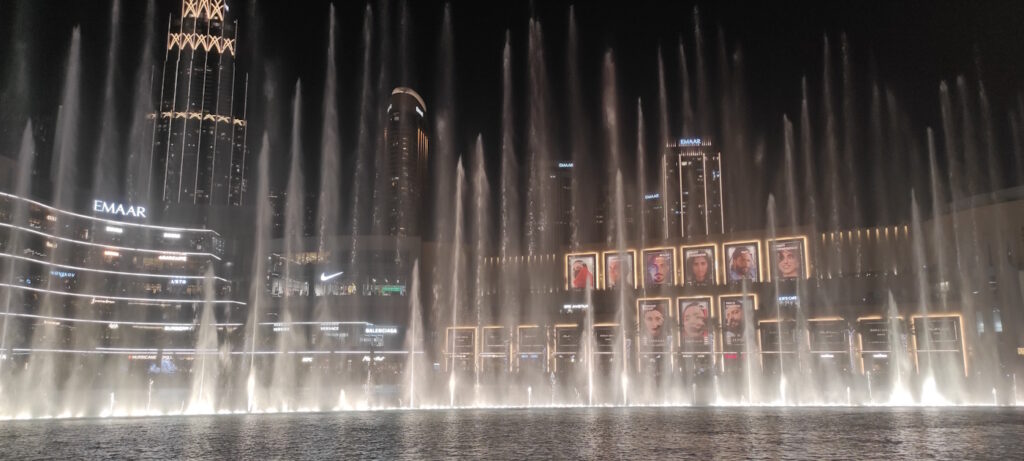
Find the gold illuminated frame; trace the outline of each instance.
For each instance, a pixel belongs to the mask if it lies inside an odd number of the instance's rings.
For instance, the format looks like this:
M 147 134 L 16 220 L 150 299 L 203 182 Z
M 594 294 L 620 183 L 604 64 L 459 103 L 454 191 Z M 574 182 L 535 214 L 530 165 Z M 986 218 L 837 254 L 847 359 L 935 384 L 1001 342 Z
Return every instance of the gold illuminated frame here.
M 715 310 L 715 301 L 714 297 L 710 295 L 704 296 L 691 296 L 677 297 L 675 307 L 675 316 L 676 322 L 679 332 L 676 336 L 677 351 L 682 352 L 682 327 L 683 316 L 682 312 L 685 305 L 692 301 L 706 301 L 708 306 L 708 319 L 709 323 L 707 326 L 709 333 L 714 333 L 715 329 L 715 324 L 714 319 L 716 319 Z M 713 348 L 709 353 L 714 354 Z
M 665 325 L 671 325 L 671 320 L 673 317 L 674 306 L 671 298 L 665 297 L 648 297 L 646 298 L 637 298 L 635 305 L 635 310 L 637 330 L 636 332 L 638 340 L 637 339 L 638 352 L 639 350 L 639 339 L 641 332 L 641 325 L 640 314 L 641 304 L 645 302 L 650 302 L 663 301 L 667 303 L 667 308 L 665 314 L 667 316 Z M 665 344 L 669 344 L 667 340 Z M 668 336 L 667 332 L 666 330 L 666 336 Z
M 632 258 L 632 287 L 638 287 L 637 278 L 639 263 L 637 256 L 637 251 L 634 249 L 628 249 L 624 251 L 605 251 L 601 253 L 600 264 L 601 266 L 600 289 L 608 289 L 607 272 L 607 260 L 608 256 L 613 256 L 630 254 Z M 568 273 L 568 262 L 566 265 L 566 270 Z
M 678 255 L 676 247 L 654 247 L 650 248 L 644 248 L 641 254 L 641 263 L 644 269 L 640 272 L 641 276 L 641 287 L 646 288 L 646 260 L 648 252 L 663 251 L 670 251 L 672 254 L 672 267 L 671 271 L 672 279 L 671 283 L 652 285 L 655 286 L 674 286 L 678 284 Z
M 686 267 L 687 261 L 686 250 L 710 249 L 712 254 L 712 272 L 714 279 L 713 285 L 718 285 L 722 283 L 720 270 L 721 262 L 717 245 L 713 243 L 690 245 L 684 245 L 680 247 L 680 267 L 681 285 L 686 285 L 688 281 L 686 279 L 687 268 Z
M 766 245 L 766 256 L 765 261 L 768 261 L 767 281 L 772 281 L 774 271 L 773 267 L 774 261 L 772 254 L 774 253 L 773 246 L 776 242 L 801 241 L 802 245 L 802 266 L 804 270 L 804 278 L 808 280 L 811 276 L 811 267 L 810 263 L 808 237 L 804 235 L 783 237 L 767 240 Z
M 552 372 L 557 372 L 557 367 L 558 361 L 553 359 L 558 355 L 571 355 L 574 353 L 561 353 L 557 351 L 558 347 L 559 330 L 566 329 L 578 329 L 579 325 L 575 323 L 566 323 L 562 324 L 555 324 L 553 327 L 553 335 L 552 342 L 554 347 L 550 348 L 549 357 Z M 575 354 L 579 354 L 578 350 Z
M 764 259 L 762 249 L 761 240 L 741 240 L 722 243 L 722 255 L 721 274 L 723 283 L 727 284 L 731 282 L 728 277 L 728 272 L 731 261 L 728 250 L 729 247 L 751 245 L 755 246 L 755 250 L 757 259 L 757 271 L 758 279 L 750 282 L 760 282 L 764 280 Z
M 523 329 L 537 329 L 543 331 L 539 325 L 535 324 L 523 324 L 516 327 L 516 336 L 512 352 L 514 357 L 515 371 L 518 372 L 520 368 L 521 342 Z M 550 359 L 551 355 L 550 338 L 545 335 L 544 354 L 545 354 L 544 371 L 547 372 L 549 368 Z
M 864 351 L 861 328 L 861 322 L 871 320 L 884 320 L 897 319 L 904 322 L 904 327 L 906 327 L 905 323 L 906 319 L 902 316 L 888 317 L 884 317 L 881 315 L 870 315 L 857 318 L 857 349 L 859 357 L 859 366 L 861 375 L 865 374 L 864 354 L 869 353 L 876 353 L 881 351 Z M 888 354 L 894 354 L 896 345 L 890 344 Z M 916 352 L 914 358 L 916 365 Z
M 811 318 L 807 319 L 807 323 L 818 322 L 841 322 L 846 320 L 845 318 L 838 316 L 826 316 L 824 317 Z M 842 351 L 813 351 L 810 349 L 812 344 L 811 339 L 811 330 L 809 327 L 806 331 L 806 338 L 808 350 L 813 353 L 849 353 L 849 349 Z M 851 341 L 848 338 L 847 342 Z
M 910 316 L 910 326 L 913 330 L 912 339 L 914 349 L 915 367 L 916 371 L 920 374 L 919 361 L 919 352 L 917 342 L 917 330 L 915 320 L 919 318 L 956 318 L 958 321 L 959 332 L 961 343 L 960 353 L 962 360 L 964 376 L 969 377 L 969 364 L 966 349 L 966 339 L 964 333 L 963 316 L 959 313 L 939 313 L 925 315 L 921 314 L 917 314 Z
M 447 327 L 445 333 L 446 367 L 452 366 L 448 359 L 454 359 L 455 355 L 454 349 L 454 331 L 465 330 L 471 330 L 473 333 L 473 358 L 474 368 L 478 366 L 477 362 L 479 355 L 479 344 L 477 330 L 477 326 L 458 326 L 454 327 Z
M 569 261 L 571 258 L 592 257 L 594 262 L 593 267 L 594 273 L 592 274 L 593 280 L 593 287 L 595 290 L 598 286 L 598 282 L 600 278 L 600 272 L 599 265 L 600 265 L 598 252 L 580 252 L 576 253 L 567 253 L 564 257 L 564 284 L 566 290 L 570 290 L 570 272 Z
M 724 338 L 724 317 L 722 311 L 724 301 L 735 298 L 743 302 L 744 298 L 750 298 L 753 303 L 752 311 L 756 312 L 758 309 L 758 297 L 756 293 L 749 293 L 745 295 L 741 293 L 739 294 L 732 294 L 718 295 L 717 302 L 715 307 L 717 312 L 717 318 L 720 319 L 717 323 L 717 331 L 719 340 L 716 341 L 716 354 L 725 354 L 724 347 L 725 343 Z M 724 372 L 724 360 L 720 360 L 720 369 Z M 760 346 L 760 337 L 757 337 L 758 347 Z M 756 328 L 758 336 L 760 334 L 760 330 Z

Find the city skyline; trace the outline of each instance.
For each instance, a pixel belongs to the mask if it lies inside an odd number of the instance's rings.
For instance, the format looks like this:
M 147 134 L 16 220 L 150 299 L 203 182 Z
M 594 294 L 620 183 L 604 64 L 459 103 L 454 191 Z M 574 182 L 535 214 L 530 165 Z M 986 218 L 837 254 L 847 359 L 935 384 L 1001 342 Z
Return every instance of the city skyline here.
M 1007 52 L 1000 46 L 984 46 L 991 34 L 966 31 L 974 43 L 973 57 L 956 66 L 939 60 L 931 80 L 933 90 L 925 91 L 918 85 L 911 87 L 900 82 L 901 72 L 886 72 L 886 68 L 873 63 L 886 63 L 886 53 L 871 44 L 870 31 L 849 30 L 831 24 L 843 22 L 834 18 L 824 25 L 806 26 L 818 30 L 812 34 L 814 40 L 802 40 L 797 54 L 806 63 L 789 70 L 795 74 L 785 77 L 775 77 L 776 86 L 785 90 L 759 91 L 765 82 L 755 59 L 727 72 L 742 72 L 744 83 L 731 85 L 728 93 L 717 85 L 709 86 L 715 92 L 704 102 L 715 121 L 709 132 L 697 133 L 695 126 L 702 116 L 696 113 L 688 116 L 680 92 L 678 46 L 680 39 L 687 55 L 691 93 L 691 109 L 700 106 L 694 30 L 694 20 L 700 18 L 706 72 L 711 81 L 720 78 L 719 47 L 720 36 L 726 39 L 726 50 L 735 60 L 736 52 L 741 50 L 745 56 L 761 57 L 750 51 L 766 45 L 749 39 L 747 28 L 730 26 L 730 22 L 740 21 L 743 17 L 722 16 L 717 7 L 706 5 L 679 7 L 680 22 L 668 32 L 659 32 L 657 38 L 643 33 L 627 40 L 615 31 L 599 32 L 589 27 L 589 23 L 608 13 L 583 5 L 575 7 L 579 30 L 580 72 L 595 76 L 601 73 L 600 63 L 605 51 L 610 51 L 615 64 L 620 121 L 620 150 L 629 158 L 636 156 L 636 129 L 635 106 L 638 96 L 645 119 L 643 148 L 648 165 L 656 164 L 662 148 L 668 141 L 685 135 L 724 139 L 727 145 L 730 139 L 743 138 L 743 143 L 722 146 L 725 168 L 748 187 L 753 187 L 755 196 L 763 197 L 772 192 L 781 206 L 785 205 L 785 192 L 778 183 L 759 177 L 758 169 L 781 165 L 783 161 L 784 130 L 781 117 L 786 114 L 795 126 L 795 140 L 801 137 L 799 103 L 800 75 L 808 78 L 808 100 L 812 124 L 812 154 L 820 157 L 827 148 L 822 109 L 821 93 L 822 39 L 828 37 L 832 63 L 832 109 L 837 121 L 835 131 L 840 157 L 847 163 L 851 155 L 860 159 L 852 164 L 861 178 L 875 176 L 868 166 L 878 160 L 859 161 L 878 156 L 898 155 L 901 168 L 914 172 L 910 181 L 903 182 L 892 205 L 900 212 L 886 213 L 873 210 L 848 222 L 837 223 L 842 227 L 869 224 L 892 224 L 904 222 L 909 212 L 909 188 L 914 187 L 923 208 L 930 208 L 930 189 L 921 173 L 927 160 L 926 126 L 941 132 L 938 87 L 940 80 L 945 80 L 953 93 L 962 88 L 973 101 L 967 101 L 972 105 L 978 105 L 979 83 L 984 85 L 992 107 L 993 139 L 997 144 L 996 171 L 1007 175 L 1021 168 L 1004 114 L 1018 110 L 1013 100 L 1019 95 L 1004 84 L 1015 72 L 1012 62 L 988 59 L 991 54 Z M 435 69 L 447 58 L 438 52 L 444 6 L 419 4 L 407 8 L 400 3 L 369 4 L 367 9 L 346 5 L 335 14 L 339 19 L 338 56 L 335 60 L 340 64 L 338 100 L 353 109 L 358 106 L 362 65 L 362 23 L 368 10 L 372 15 L 371 42 L 374 51 L 370 56 L 371 72 L 394 82 L 372 81 L 371 100 L 374 107 L 383 105 L 388 89 L 402 85 L 401 80 L 410 80 L 428 103 L 444 91 L 444 85 L 438 84 L 440 73 Z M 304 165 L 309 177 L 315 176 L 317 130 L 319 113 L 317 100 L 323 80 L 323 50 L 318 48 L 325 40 L 310 40 L 311 37 L 325 37 L 327 25 L 309 28 L 301 34 L 285 35 L 283 41 L 274 38 L 276 28 L 260 25 L 258 35 L 244 25 L 245 21 L 264 21 L 259 11 L 301 15 L 316 11 L 326 11 L 327 4 L 312 3 L 300 11 L 276 11 L 277 5 L 256 3 L 254 10 L 250 4 L 232 5 L 227 14 L 242 21 L 239 53 L 251 56 L 240 58 L 246 71 L 261 82 L 252 82 L 261 89 L 252 93 L 247 102 L 256 113 L 254 123 L 263 127 L 259 131 L 268 131 L 277 163 L 283 167 L 286 163 L 283 153 L 289 142 L 288 123 L 283 123 L 282 109 L 291 105 L 289 96 L 295 80 L 300 78 L 306 83 L 302 106 L 304 114 L 303 143 L 308 154 Z M 500 177 L 501 125 L 501 48 L 504 44 L 504 33 L 495 39 L 494 28 L 483 24 L 470 26 L 463 18 L 475 9 L 471 6 L 454 2 L 451 7 L 455 66 L 451 74 L 458 88 L 453 94 L 454 100 L 437 104 L 438 110 L 450 112 L 454 137 L 435 145 L 443 155 L 431 157 L 431 162 L 443 161 L 452 172 L 456 156 L 462 155 L 468 165 L 473 142 L 478 134 L 482 134 L 487 174 L 493 184 Z M 582 149 L 605 156 L 608 148 L 602 140 L 597 138 L 585 141 L 582 147 L 568 136 L 573 111 L 587 114 L 581 122 L 584 132 L 600 125 L 601 121 L 593 117 L 599 112 L 592 102 L 602 100 L 600 87 L 593 84 L 601 79 L 588 78 L 580 89 L 582 99 L 590 101 L 573 109 L 573 103 L 568 101 L 564 76 L 566 40 L 569 4 L 556 4 L 532 11 L 542 29 L 543 43 L 548 79 L 545 84 L 552 95 L 562 94 L 548 103 L 554 117 L 550 118 L 552 134 L 547 148 L 552 159 L 571 161 L 571 151 Z M 909 144 L 902 146 L 888 145 L 879 152 L 877 146 L 892 142 L 866 141 L 875 137 L 871 120 L 875 109 L 865 103 L 873 97 L 869 84 L 875 74 L 885 86 L 879 88 L 884 105 L 889 104 L 887 91 L 891 90 L 896 112 L 890 114 L 883 108 L 886 119 L 905 118 L 891 123 L 903 123 L 915 135 L 901 141 Z M 522 29 L 528 27 L 530 11 L 507 16 L 504 28 L 511 32 L 512 84 L 513 95 L 522 102 L 528 89 L 528 46 L 530 31 Z M 124 56 L 125 68 L 118 70 L 120 81 L 143 80 L 132 73 L 131 63 L 138 61 L 140 39 L 144 34 L 139 25 L 149 6 L 125 3 L 119 16 L 123 31 L 118 55 Z M 341 156 L 341 172 L 349 185 L 355 168 L 359 110 L 340 110 Z M 519 166 L 529 163 L 527 152 L 531 149 L 524 137 L 530 130 L 528 103 L 516 102 L 512 137 Z M 737 110 L 720 102 L 727 93 L 733 97 L 749 96 L 748 104 L 742 108 L 745 113 L 750 106 L 750 116 L 739 122 L 741 136 L 724 135 L 723 112 Z M 20 122 L 29 114 L 42 115 L 41 123 L 46 123 L 46 113 L 52 113 L 57 104 L 51 102 L 41 106 L 37 103 L 29 104 L 33 109 L 7 116 L 11 119 L 5 126 L 8 148 L 20 132 Z M 758 207 L 730 217 L 727 221 L 738 229 L 753 229 L 764 225 L 764 211 Z M 87 27 L 82 41 L 86 53 L 100 54 L 106 47 L 106 34 L 90 33 Z M 852 51 L 850 71 L 858 83 L 849 89 L 844 88 L 842 59 L 844 38 Z M 665 109 L 658 108 L 658 48 L 662 53 L 668 102 Z M 286 65 L 276 47 L 287 46 L 310 58 L 295 66 Z M 880 185 L 861 179 L 851 183 L 847 196 L 868 194 Z M 423 34 L 428 40 L 417 40 L 418 45 L 403 48 L 399 42 L 415 35 L 401 35 L 402 10 L 406 13 L 408 34 Z M 17 96 L 12 93 L 20 80 L 12 70 L 2 81 L 6 99 L 18 102 Z M 82 20 L 89 18 L 105 21 L 110 12 L 102 8 L 88 8 L 76 12 L 71 9 Z M 460 63 L 475 55 L 490 63 L 467 73 Z M 25 58 L 16 51 L 36 44 L 22 43 L 18 47 L 8 48 L 0 56 L 9 61 Z M 852 104 L 852 126 L 847 121 L 844 93 L 851 90 L 860 103 Z M 385 30 L 396 31 L 396 39 L 390 40 L 386 54 L 379 52 L 381 34 Z M 181 14 L 171 2 L 157 2 L 154 10 Z M 83 68 L 83 84 L 88 85 L 92 74 L 102 79 L 97 69 Z M 257 151 L 259 135 L 251 133 L 247 136 L 250 151 Z M 939 167 L 946 168 L 942 154 L 944 142 L 940 134 L 935 141 L 940 152 Z M 880 37 L 894 32 L 884 24 L 878 24 L 875 31 Z M 667 109 L 667 131 L 660 126 L 658 112 Z M 262 64 L 252 63 L 251 54 L 266 51 Z M 847 126 L 854 127 L 851 147 L 844 145 L 848 136 L 844 134 Z M 161 26 L 152 24 L 155 44 L 160 42 Z M 928 31 L 936 25 L 923 23 L 906 25 Z M 59 53 L 60 45 L 40 41 L 38 47 L 49 47 Z M 778 98 L 785 93 L 784 104 L 764 104 L 768 100 Z M 647 171 L 647 184 L 655 183 L 657 172 Z M 379 67 L 383 55 L 390 56 L 391 66 Z M 23 13 L 17 18 L 46 17 L 38 13 Z M 643 51 L 637 53 L 622 53 L 629 45 Z M 462 103 L 466 99 L 480 101 L 490 100 L 489 104 Z M 773 9 L 772 15 L 785 15 L 785 7 Z M 32 68 L 44 67 L 37 58 L 32 58 Z M 432 136 L 436 130 L 436 120 L 431 120 L 429 132 Z M 60 67 L 51 65 L 53 76 L 61 75 Z M 382 29 L 381 17 L 387 13 L 387 29 Z M 966 75 L 966 80 L 961 84 L 955 80 L 957 74 Z M 985 79 L 986 72 L 1002 76 L 997 79 Z M 371 125 L 375 137 L 380 135 L 382 128 Z M 912 112 L 931 106 L 924 116 Z M 726 202 L 727 213 L 740 213 Z M 489 38 L 476 43 L 474 33 Z M 893 179 L 884 179 L 883 184 L 901 184 Z M 946 18 L 940 10 L 936 9 L 933 17 Z M 866 15 L 871 13 L 848 7 L 857 14 Z M 102 103 L 82 105 L 97 110 Z M 465 53 L 470 41 L 474 44 L 470 55 Z M 271 179 L 279 183 L 285 179 L 282 174 Z M 91 131 L 85 125 L 82 130 L 87 139 Z M 413 58 L 401 59 L 402 49 Z M 681 125 L 690 116 L 690 129 Z M 633 168 L 633 162 L 623 162 L 626 169 Z M 584 166 L 579 166 L 580 174 L 587 174 Z M 991 14 L 987 9 L 972 14 Z M 23 101 L 10 107 L 26 106 Z M 635 177 L 626 171 L 626 178 Z M 310 188 L 316 181 L 307 181 Z M 283 191 L 283 185 L 273 188 Z M 782 42 L 792 38 L 778 38 Z M 802 165 L 798 157 L 797 168 Z M 1022 116 L 1010 115 L 1019 120 Z M 992 32 L 1004 30 L 997 27 Z M 84 173 L 89 168 L 79 168 Z

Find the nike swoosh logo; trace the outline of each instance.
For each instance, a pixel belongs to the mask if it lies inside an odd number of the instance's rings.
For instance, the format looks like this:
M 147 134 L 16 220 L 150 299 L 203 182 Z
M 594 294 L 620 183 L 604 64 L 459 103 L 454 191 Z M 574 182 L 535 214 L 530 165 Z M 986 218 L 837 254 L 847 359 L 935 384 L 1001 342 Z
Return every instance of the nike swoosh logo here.
M 327 275 L 328 274 L 322 272 L 320 276 L 320 280 L 323 281 L 328 281 L 339 276 L 343 274 L 345 272 L 341 271 L 343 272 L 338 272 L 333 274 Z

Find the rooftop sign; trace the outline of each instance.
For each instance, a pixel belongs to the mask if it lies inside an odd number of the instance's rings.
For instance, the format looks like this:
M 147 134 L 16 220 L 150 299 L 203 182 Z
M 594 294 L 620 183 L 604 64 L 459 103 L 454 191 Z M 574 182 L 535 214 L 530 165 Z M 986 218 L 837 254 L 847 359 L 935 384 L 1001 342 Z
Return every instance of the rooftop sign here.
M 142 206 L 125 205 L 120 203 L 107 202 L 100 200 L 94 200 L 94 206 L 93 210 L 98 213 L 117 215 L 124 217 L 146 218 L 146 208 Z

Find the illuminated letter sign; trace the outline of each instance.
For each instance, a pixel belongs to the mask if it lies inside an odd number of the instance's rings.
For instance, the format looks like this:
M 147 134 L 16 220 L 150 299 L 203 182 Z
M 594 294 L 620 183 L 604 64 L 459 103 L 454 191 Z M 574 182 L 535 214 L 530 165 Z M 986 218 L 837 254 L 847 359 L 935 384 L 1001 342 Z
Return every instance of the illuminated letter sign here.
M 683 138 L 679 140 L 679 146 L 701 146 L 701 138 Z
M 142 206 L 125 206 L 124 204 L 116 203 L 110 203 L 100 200 L 94 200 L 94 212 L 117 215 L 125 217 L 146 218 L 146 208 Z

